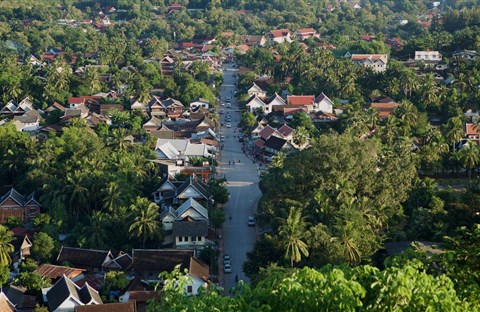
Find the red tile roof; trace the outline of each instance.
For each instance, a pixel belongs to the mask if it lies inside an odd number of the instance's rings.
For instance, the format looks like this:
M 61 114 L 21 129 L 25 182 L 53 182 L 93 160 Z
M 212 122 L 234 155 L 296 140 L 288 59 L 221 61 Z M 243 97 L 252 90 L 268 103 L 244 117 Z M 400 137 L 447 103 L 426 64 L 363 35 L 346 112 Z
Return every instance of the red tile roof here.
M 466 130 L 465 128 L 466 135 L 480 135 L 480 131 L 479 130 L 475 125 L 476 124 L 471 123 L 467 123 L 466 126 Z
M 287 116 L 296 114 L 302 111 L 306 111 L 306 110 L 302 108 L 290 107 L 285 107 L 283 110 L 284 116 Z
M 269 33 L 274 37 L 272 38 L 278 38 L 287 36 L 290 32 L 291 33 L 289 29 L 281 29 L 277 30 L 273 30 Z
M 156 298 L 158 298 L 156 295 L 155 291 L 129 291 L 129 300 L 134 300 L 137 302 L 146 302 L 149 300 Z
M 255 142 L 255 146 L 258 148 L 263 148 L 265 143 L 266 142 L 262 140 L 258 140 Z
M 368 59 L 373 60 L 371 61 L 382 60 L 385 64 L 387 61 L 388 56 L 385 54 L 352 54 L 351 59 L 353 61 L 364 61 Z
M 68 99 L 68 103 L 71 104 L 83 104 L 91 100 L 96 101 L 101 100 L 102 98 L 102 96 L 81 96 L 79 97 L 71 97 Z
M 295 32 L 302 34 L 303 35 L 313 33 L 315 33 L 315 30 L 312 28 L 305 28 L 303 29 L 299 29 Z
M 287 125 L 285 124 L 279 128 L 278 131 L 283 137 L 286 137 L 291 134 L 294 130 L 290 127 Z
M 63 266 L 59 266 L 47 264 L 42 264 L 34 271 L 41 275 L 49 278 L 54 280 L 60 278 L 64 275 L 71 279 L 74 278 L 79 275 L 86 271 L 85 269 L 73 268 Z
M 366 41 L 373 41 L 371 40 L 375 39 L 375 37 L 370 35 L 362 35 L 361 38 Z
M 390 116 L 393 112 L 398 105 L 400 104 L 392 102 L 394 103 L 371 103 L 371 107 L 378 111 L 379 115 L 380 118 L 384 118 Z
M 268 125 L 265 128 L 260 131 L 259 136 L 265 139 L 268 139 L 274 132 L 275 134 L 276 129 Z
M 287 96 L 287 104 L 290 105 L 313 105 L 315 97 L 313 95 L 309 95 L 307 96 Z

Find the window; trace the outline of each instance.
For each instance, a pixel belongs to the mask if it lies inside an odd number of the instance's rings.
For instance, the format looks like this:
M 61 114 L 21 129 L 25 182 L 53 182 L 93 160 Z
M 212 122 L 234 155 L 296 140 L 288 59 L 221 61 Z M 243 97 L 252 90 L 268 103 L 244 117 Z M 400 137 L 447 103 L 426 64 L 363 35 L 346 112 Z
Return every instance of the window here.
M 196 237 L 194 235 L 192 238 L 191 236 L 191 241 L 194 242 L 196 241 Z
M 178 237 L 179 242 L 182 242 L 183 241 L 183 237 L 179 236 L 181 237 Z
M 197 239 L 198 241 L 202 241 L 202 237 L 200 236 L 198 236 Z
M 185 242 L 188 242 L 188 236 L 185 236 L 184 238 Z
M 188 293 L 192 293 L 193 291 L 193 287 L 190 285 L 187 286 L 187 291 Z

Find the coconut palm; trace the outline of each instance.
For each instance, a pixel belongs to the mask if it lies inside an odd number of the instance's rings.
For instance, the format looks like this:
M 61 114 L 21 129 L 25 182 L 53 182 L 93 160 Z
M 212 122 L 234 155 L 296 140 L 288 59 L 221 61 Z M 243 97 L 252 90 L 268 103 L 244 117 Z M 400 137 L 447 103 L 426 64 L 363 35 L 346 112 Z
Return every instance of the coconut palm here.
M 395 110 L 395 115 L 402 120 L 406 129 L 409 132 L 411 128 L 415 125 L 416 125 L 418 118 L 418 111 L 416 107 L 409 101 L 407 100 L 403 100 L 405 101 L 402 101 L 400 106 Z
M 135 237 L 142 241 L 142 248 L 145 248 L 146 243 L 147 239 L 160 238 L 162 233 L 162 225 L 160 221 L 160 216 L 158 211 L 159 207 L 155 204 L 151 202 L 146 198 L 137 197 L 135 203 L 131 205 L 131 209 L 133 213 L 134 217 L 134 221 L 129 228 L 130 237 L 131 239 Z
M 0 225 L 0 267 L 4 267 L 8 266 L 11 262 L 11 260 L 10 253 L 14 251 L 14 247 L 11 243 L 13 240 L 13 233 L 9 231 L 6 227 Z
M 290 207 L 289 214 L 286 220 L 282 220 L 283 224 L 279 226 L 278 232 L 280 237 L 282 237 L 285 242 L 286 246 L 286 250 L 285 257 L 290 260 L 291 266 L 292 268 L 294 262 L 301 262 L 302 255 L 308 257 L 309 253 L 306 243 L 301 240 L 305 237 L 306 228 L 305 230 L 306 225 L 302 217 L 300 210 Z
M 86 207 L 88 204 L 88 190 L 85 186 L 85 177 L 81 172 L 75 171 L 72 173 L 68 173 L 66 178 L 67 184 L 65 188 L 65 193 L 67 194 L 68 200 L 71 216 L 75 216 L 75 219 L 78 219 L 79 212 L 81 207 Z
M 104 194 L 103 203 L 105 208 L 110 212 L 115 213 L 119 208 L 125 204 L 125 195 L 120 186 L 118 182 L 114 181 L 113 181 L 108 184 L 106 189 L 104 189 Z
M 84 229 L 84 236 L 86 245 L 91 248 L 100 247 L 106 247 L 111 234 L 109 232 L 106 228 L 107 220 L 108 215 L 99 211 L 95 211 L 90 215 L 88 225 Z
M 344 258 L 350 263 L 354 265 L 359 263 L 361 260 L 361 253 L 355 240 L 354 235 L 354 227 L 352 221 L 347 221 L 345 225 L 338 228 L 338 236 L 331 238 L 331 242 L 336 242 L 340 244 Z
M 463 165 L 468 171 L 469 180 L 471 180 L 471 173 L 473 169 L 477 167 L 480 161 L 480 155 L 479 150 L 476 144 L 469 142 L 469 143 L 464 145 L 464 146 L 460 152 L 461 162 L 462 160 Z
M 456 116 L 451 118 L 450 118 L 447 123 L 445 129 L 445 136 L 448 141 L 452 142 L 452 146 L 454 152 L 455 150 L 455 144 L 463 137 L 464 133 L 464 124 L 461 116 Z

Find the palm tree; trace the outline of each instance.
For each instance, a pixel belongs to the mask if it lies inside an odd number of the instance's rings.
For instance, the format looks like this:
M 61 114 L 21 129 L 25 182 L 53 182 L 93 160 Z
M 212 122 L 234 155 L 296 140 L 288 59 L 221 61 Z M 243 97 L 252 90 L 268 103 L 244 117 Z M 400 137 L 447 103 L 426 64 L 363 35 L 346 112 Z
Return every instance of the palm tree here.
M 437 84 L 433 75 L 434 74 L 427 74 L 423 82 L 422 89 L 422 95 L 425 107 L 431 106 L 438 103 Z
M 389 144 L 391 144 L 398 138 L 400 134 L 399 121 L 394 115 L 389 115 L 391 116 L 388 116 L 380 130 L 381 130 L 381 136 L 384 141 Z
M 408 131 L 409 132 L 411 128 L 415 125 L 418 119 L 418 111 L 416 107 L 409 101 L 407 100 L 403 100 L 400 105 L 395 111 L 395 115 L 401 119 Z
M 90 217 L 89 216 L 89 221 L 87 226 L 83 229 L 85 241 L 89 248 L 97 248 L 107 246 L 106 242 L 108 241 L 110 236 L 109 233 L 105 228 L 107 221 L 107 215 L 99 211 L 94 211 Z
M 128 135 L 128 130 L 124 128 L 119 128 L 117 129 L 113 129 L 112 133 L 111 144 L 113 146 L 117 149 L 120 150 L 124 150 L 128 148 L 131 144 L 131 140 L 129 140 Z
M 404 76 L 399 80 L 402 81 L 402 87 L 405 97 L 411 98 L 412 92 L 417 90 L 419 87 L 419 83 L 416 75 L 414 71 L 409 69 L 406 69 L 402 76 Z
M 110 212 L 115 213 L 118 209 L 119 208 L 125 204 L 125 195 L 121 188 L 120 187 L 119 183 L 115 181 L 111 181 L 108 185 L 106 189 L 104 189 L 104 193 L 105 193 L 103 200 L 104 207 Z
M 83 78 L 87 84 L 89 88 L 91 94 L 93 94 L 101 90 L 101 84 L 99 79 L 99 75 L 98 71 L 94 68 L 90 67 L 87 67 Z
M 468 171 L 469 180 L 471 180 L 471 173 L 473 169 L 477 167 L 480 161 L 480 156 L 478 148 L 476 144 L 474 143 L 469 142 L 469 143 L 464 145 L 464 146 L 460 152 L 460 155 L 463 165 Z
M 160 216 L 158 212 L 159 207 L 155 204 L 151 202 L 146 198 L 137 197 L 135 203 L 131 205 L 131 209 L 135 217 L 133 222 L 129 228 L 130 238 L 137 237 L 142 241 L 142 248 L 145 248 L 146 243 L 147 239 L 152 239 L 156 237 L 161 237 L 162 231 L 162 225 L 160 221 Z
M 0 266 L 3 267 L 10 265 L 11 261 L 10 253 L 14 251 L 14 247 L 11 243 L 13 240 L 13 233 L 9 231 L 6 227 L 0 225 Z
M 88 189 L 84 185 L 84 177 L 82 173 L 77 171 L 72 172 L 74 173 L 67 173 L 67 184 L 65 188 L 66 193 L 69 199 L 68 200 L 71 216 L 75 216 L 75 219 L 79 219 L 78 218 L 80 207 L 88 205 Z
M 448 141 L 452 142 L 453 151 L 455 151 L 455 144 L 463 137 L 464 133 L 464 124 L 461 116 L 454 116 L 456 117 L 451 117 L 448 121 L 445 128 L 445 136 Z
M 285 257 L 290 260 L 291 266 L 293 269 L 293 262 L 300 262 L 302 255 L 308 257 L 309 254 L 307 244 L 301 240 L 305 237 L 305 228 L 306 226 L 301 214 L 301 211 L 292 207 L 289 209 L 289 214 L 286 220 L 283 220 L 283 224 L 279 228 L 279 236 L 283 238 L 286 242 L 286 250 Z
M 353 265 L 358 264 L 361 260 L 361 253 L 354 238 L 353 239 L 354 231 L 353 222 L 347 220 L 346 225 L 338 227 L 339 236 L 331 238 L 331 242 L 337 242 L 341 245 L 344 258 Z

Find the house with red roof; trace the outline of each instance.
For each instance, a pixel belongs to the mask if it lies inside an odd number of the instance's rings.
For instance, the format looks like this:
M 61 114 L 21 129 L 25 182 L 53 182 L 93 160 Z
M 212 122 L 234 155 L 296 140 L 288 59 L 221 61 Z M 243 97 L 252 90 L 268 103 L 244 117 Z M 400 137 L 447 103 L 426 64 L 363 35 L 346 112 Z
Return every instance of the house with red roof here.
M 243 44 L 248 46 L 249 47 L 256 47 L 265 45 L 267 40 L 266 41 L 266 37 L 261 35 L 244 35 L 240 36 L 241 39 Z
M 465 133 L 467 141 L 472 141 L 480 145 L 480 129 L 476 124 L 472 123 L 466 123 L 465 128 Z
M 167 14 L 171 14 L 171 13 L 176 11 L 180 11 L 184 8 L 183 7 L 181 4 L 175 3 L 167 7 Z
M 312 111 L 314 108 L 315 100 L 315 96 L 311 95 L 299 95 L 301 96 L 293 95 L 288 95 L 286 103 L 287 105 L 291 105 L 295 107 L 305 107 L 307 112 Z
M 376 37 L 372 35 L 366 34 L 367 35 L 362 35 L 361 38 L 363 40 L 369 42 L 373 41 Z
M 318 38 L 319 36 L 316 31 L 312 28 L 305 28 L 301 29 L 297 29 L 294 33 L 296 39 L 300 40 L 304 40 L 309 38 L 314 37 Z
M 371 103 L 371 108 L 372 108 L 378 111 L 379 117 L 379 118 L 383 119 L 389 117 L 399 105 L 398 103 L 394 102 L 388 102 L 384 103 L 382 102 L 378 102 L 376 103 Z
M 292 42 L 291 34 L 292 34 L 290 30 L 288 29 L 280 29 L 278 30 L 273 30 L 269 32 L 266 36 L 268 39 L 274 42 L 279 43 L 283 43 L 287 42 L 288 43 Z

